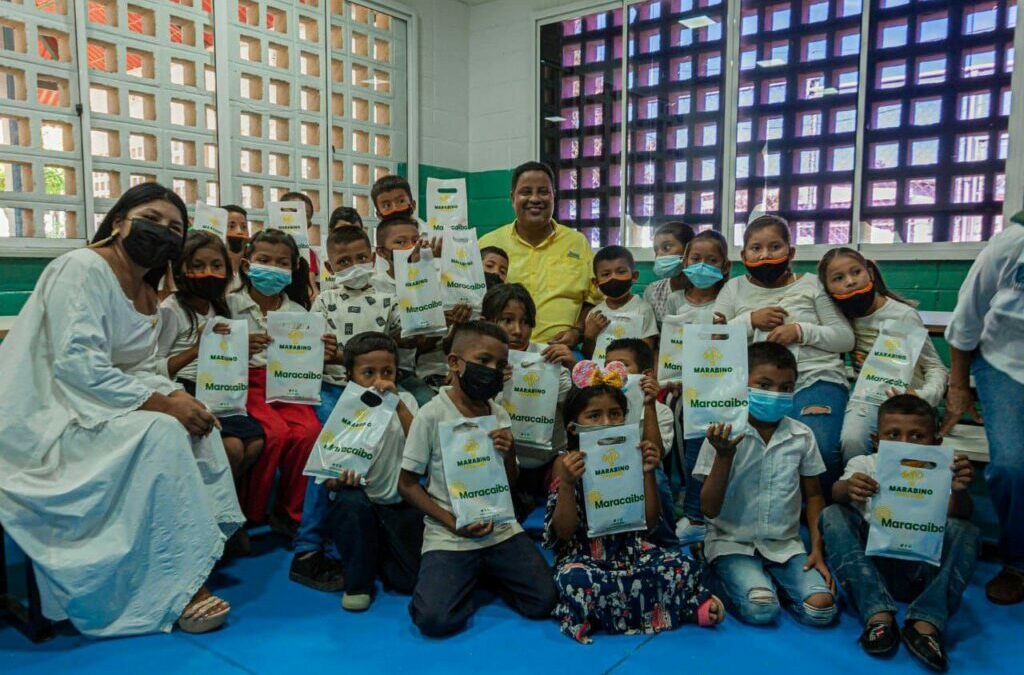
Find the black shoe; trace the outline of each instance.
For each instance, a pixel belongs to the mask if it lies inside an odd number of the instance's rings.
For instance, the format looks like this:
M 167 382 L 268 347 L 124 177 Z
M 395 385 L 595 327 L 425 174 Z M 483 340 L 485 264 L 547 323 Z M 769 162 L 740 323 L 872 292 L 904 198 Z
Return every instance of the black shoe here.
M 892 621 L 876 621 L 867 625 L 860 637 L 859 642 L 866 653 L 875 657 L 889 657 L 897 652 L 900 642 L 900 634 Z
M 289 576 L 290 580 L 322 592 L 338 592 L 344 590 L 344 580 L 341 567 L 339 563 L 329 558 L 321 551 L 310 554 L 294 555 L 291 565 Z
M 941 634 L 937 632 L 932 634 L 922 633 L 909 623 L 903 628 L 903 639 L 908 649 L 920 662 L 933 671 L 944 673 L 948 670 L 948 662 L 942 643 Z

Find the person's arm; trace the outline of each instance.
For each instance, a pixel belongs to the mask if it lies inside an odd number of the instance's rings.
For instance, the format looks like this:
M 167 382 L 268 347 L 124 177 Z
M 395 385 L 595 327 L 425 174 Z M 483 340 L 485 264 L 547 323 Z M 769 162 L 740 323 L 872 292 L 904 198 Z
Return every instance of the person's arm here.
M 641 381 L 640 385 L 642 389 L 644 398 L 644 406 L 641 431 L 643 440 L 652 443 L 658 450 L 660 456 L 664 456 L 665 446 L 662 436 L 658 416 L 657 406 L 658 383 L 654 378 L 646 376 Z
M 457 534 L 455 515 L 443 508 L 429 496 L 420 482 L 420 475 L 403 468 L 400 473 L 398 487 L 400 495 L 404 501 L 439 522 L 452 532 Z
M 973 480 L 974 470 L 970 461 L 965 455 L 957 455 L 952 466 L 953 476 L 950 498 L 948 508 L 948 516 L 967 520 L 973 516 L 973 502 L 969 493 L 969 487 Z
M 927 336 L 916 365 L 915 370 L 921 383 L 916 390 L 917 395 L 935 408 L 941 402 L 946 389 L 949 377 L 949 372 L 939 356 L 931 338 Z
M 657 480 L 655 472 L 657 467 L 660 463 L 662 454 L 661 449 L 649 441 L 645 440 L 641 443 L 644 477 L 645 518 L 648 531 L 653 530 L 658 526 L 661 515 L 661 502 L 657 484 Z
M 557 540 L 561 542 L 568 542 L 575 536 L 579 523 L 578 512 L 576 502 L 576 487 L 584 472 L 585 464 L 585 458 L 583 453 L 577 450 L 568 452 L 557 457 L 554 461 L 554 471 L 558 481 L 558 489 L 555 508 L 550 520 L 550 526 Z
M 714 450 L 714 459 L 710 472 L 706 475 L 700 495 L 702 512 L 709 518 L 716 518 L 721 512 L 737 446 L 746 436 L 742 433 L 730 440 L 732 429 L 731 425 L 716 423 L 707 428 L 707 441 Z M 697 475 L 696 468 L 693 473 Z
M 841 504 L 866 503 L 878 490 L 878 483 L 867 474 L 860 472 L 855 472 L 848 478 L 837 481 L 833 484 L 832 491 L 833 502 Z
M 813 301 L 818 320 L 818 324 L 802 322 L 798 323 L 801 335 L 800 344 L 816 347 L 824 351 L 840 354 L 852 351 L 855 345 L 855 334 L 847 318 L 840 312 L 823 287 L 820 282 L 816 282 L 817 291 Z
M 498 454 L 502 458 L 507 478 L 510 485 L 514 485 L 518 479 L 519 469 L 515 451 L 514 439 L 510 427 L 503 427 L 490 432 L 490 437 Z
M 806 515 L 811 543 L 811 550 L 804 567 L 805 572 L 813 568 L 818 570 L 828 585 L 832 587 L 832 577 L 825 560 L 822 534 L 819 525 L 820 516 L 825 507 L 825 501 L 821 489 L 821 485 L 817 476 L 800 476 L 800 486 L 806 510 Z

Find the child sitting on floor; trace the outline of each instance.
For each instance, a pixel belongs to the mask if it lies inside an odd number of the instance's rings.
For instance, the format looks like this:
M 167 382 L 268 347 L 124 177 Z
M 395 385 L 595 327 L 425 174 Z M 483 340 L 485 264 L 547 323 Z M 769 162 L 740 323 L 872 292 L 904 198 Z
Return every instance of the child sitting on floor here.
M 865 626 L 859 642 L 871 656 L 890 656 L 898 650 L 901 636 L 896 626 L 896 599 L 909 602 L 902 638 L 912 654 L 933 670 L 944 672 L 948 664 L 942 637 L 946 622 L 958 608 L 965 588 L 972 576 L 978 555 L 979 529 L 969 522 L 973 507 L 968 490 L 973 478 L 973 466 L 964 455 L 957 456 L 952 467 L 953 479 L 940 566 L 892 558 L 870 557 L 865 554 L 869 527 L 867 520 L 871 500 L 880 487 L 875 479 L 876 455 L 859 455 L 850 460 L 842 477 L 833 487 L 834 504 L 822 513 L 821 523 L 828 560 L 840 584 Z M 880 439 L 931 446 L 940 444 L 935 411 L 925 400 L 911 394 L 901 394 L 884 401 L 878 408 L 877 432 L 872 438 L 875 451 Z
M 748 348 L 748 423 L 734 435 L 730 424 L 710 425 L 693 473 L 704 480 L 701 496 L 702 509 L 708 520 L 704 551 L 724 600 L 742 621 L 752 624 L 774 623 L 781 609 L 777 589 L 781 590 L 798 620 L 813 627 L 831 624 L 836 612 L 829 572 L 825 564 L 821 533 L 816 524 L 824 505 L 818 476 L 826 470 L 810 428 L 790 417 L 797 374 L 796 360 L 790 351 L 777 343 L 757 342 Z M 810 525 L 811 552 L 808 556 L 800 535 L 801 502 L 806 504 L 807 521 Z
M 613 362 L 602 368 L 592 361 L 583 361 L 572 372 L 574 387 L 565 406 L 570 451 L 560 456 L 555 465 L 556 478 L 549 497 L 545 521 L 544 544 L 555 551 L 556 563 L 555 583 L 561 595 L 555 611 L 563 633 L 583 643 L 590 643 L 592 629 L 603 629 L 611 633 L 657 633 L 689 622 L 711 627 L 725 618 L 722 603 L 705 588 L 700 564 L 674 550 L 660 548 L 646 541 L 643 531 L 590 538 L 580 480 L 584 472 L 585 457 L 579 450 L 579 433 L 593 427 L 624 424 L 628 405 L 622 390 L 628 373 L 621 363 Z M 654 471 L 661 461 L 661 451 L 652 439 L 652 427 L 643 428 L 642 453 L 646 521 L 649 533 L 658 525 L 660 507 Z

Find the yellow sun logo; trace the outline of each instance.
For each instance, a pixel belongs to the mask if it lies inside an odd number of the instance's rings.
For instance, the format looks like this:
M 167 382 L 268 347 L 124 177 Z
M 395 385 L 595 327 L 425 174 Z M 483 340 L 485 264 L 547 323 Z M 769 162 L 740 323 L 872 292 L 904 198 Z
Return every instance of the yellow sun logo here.
M 408 268 L 408 281 L 414 281 L 418 278 L 419 274 L 419 269 L 413 265 Z
M 908 484 L 912 489 L 924 476 L 922 471 L 918 469 L 913 469 L 911 470 L 903 470 L 900 475 Z
M 329 431 L 325 431 L 321 433 L 318 442 L 322 445 L 330 445 L 334 443 L 336 439 L 336 435 Z
M 661 364 L 665 369 L 669 367 L 674 364 L 671 356 L 667 355 L 662 357 Z
M 442 284 L 447 285 L 451 283 L 453 279 L 452 275 L 447 272 L 443 272 L 440 277 Z
M 287 335 L 288 339 L 293 342 L 297 342 L 304 337 L 304 332 L 298 329 L 294 329 L 289 331 Z
M 531 387 L 533 387 L 537 385 L 541 376 L 535 372 L 531 371 L 524 374 L 522 379 L 525 384 Z
M 456 498 L 459 498 L 468 491 L 466 485 L 460 482 L 454 482 L 449 485 L 449 491 L 452 496 Z
M 290 226 L 294 224 L 295 216 L 292 214 L 284 214 L 282 217 L 282 223 L 285 225 Z
M 283 369 L 282 364 L 278 361 L 273 361 L 268 365 L 268 369 L 271 374 L 276 375 Z
M 459 261 L 465 261 L 468 257 L 468 253 L 464 247 L 460 247 L 456 249 L 455 256 Z
M 216 227 L 220 227 L 220 221 L 218 217 L 214 216 L 210 216 L 209 218 L 210 224 Z
M 617 325 L 612 328 L 611 332 L 613 336 L 617 339 L 624 337 L 626 333 L 626 327 L 622 325 Z
M 363 421 L 369 414 L 369 409 L 365 407 L 356 410 L 353 414 L 353 419 L 358 422 Z
M 427 224 L 432 228 L 436 228 L 438 224 L 438 221 L 436 217 L 432 216 L 428 219 Z
M 412 301 L 408 298 L 402 298 L 399 302 L 400 309 L 405 310 L 409 310 L 412 306 Z
M 443 194 L 439 196 L 439 200 L 441 204 L 447 204 L 450 202 L 451 196 L 447 194 Z
M 892 512 L 890 508 L 886 506 L 879 506 L 874 509 L 872 513 L 874 518 L 879 520 L 892 518 Z
M 475 440 L 471 439 L 465 443 L 463 450 L 472 457 L 475 457 L 479 451 L 481 445 Z
M 206 386 L 214 384 L 214 379 L 212 375 L 208 374 L 203 374 L 198 377 L 198 384 L 201 386 Z
M 697 389 L 693 387 L 688 387 L 684 392 L 684 397 L 687 402 L 692 403 L 698 399 L 699 393 Z
M 509 415 L 513 415 L 517 413 L 517 408 L 513 402 L 509 401 L 502 401 L 501 405 L 506 411 Z
M 601 455 L 601 460 L 610 467 L 614 466 L 620 457 L 620 454 L 614 449 L 610 449 Z
M 901 341 L 898 339 L 893 337 L 889 337 L 882 343 L 886 350 L 892 352 L 901 349 Z
M 600 491 L 596 490 L 592 490 L 587 493 L 587 501 L 595 506 L 602 500 L 603 496 Z
M 719 361 L 723 358 L 723 355 L 717 347 L 711 347 L 703 353 L 703 357 L 708 364 L 712 367 L 715 367 Z
M 219 349 L 223 352 L 227 352 L 229 348 L 229 345 L 225 337 L 222 336 L 219 341 L 218 345 Z

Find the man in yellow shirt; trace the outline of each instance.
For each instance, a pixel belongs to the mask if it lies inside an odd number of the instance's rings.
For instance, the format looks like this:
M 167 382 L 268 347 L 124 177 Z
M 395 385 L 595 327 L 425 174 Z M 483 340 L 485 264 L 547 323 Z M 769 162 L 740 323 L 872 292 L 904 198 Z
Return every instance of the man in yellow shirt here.
M 522 283 L 530 293 L 537 307 L 537 324 L 533 332 L 532 340 L 541 343 L 559 343 L 575 348 L 580 341 L 585 320 L 591 308 L 603 299 L 593 282 L 592 249 L 583 234 L 555 222 L 552 217 L 555 200 L 554 173 L 546 164 L 531 161 L 516 167 L 513 172 L 511 198 L 517 220 L 480 238 L 480 246 L 499 246 L 510 255 L 507 283 Z

